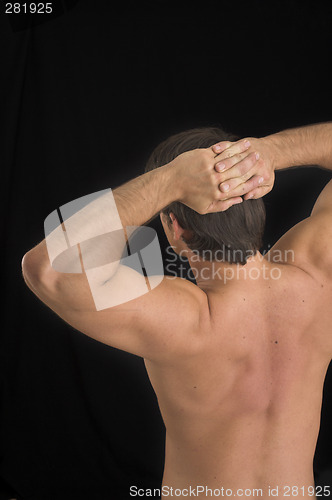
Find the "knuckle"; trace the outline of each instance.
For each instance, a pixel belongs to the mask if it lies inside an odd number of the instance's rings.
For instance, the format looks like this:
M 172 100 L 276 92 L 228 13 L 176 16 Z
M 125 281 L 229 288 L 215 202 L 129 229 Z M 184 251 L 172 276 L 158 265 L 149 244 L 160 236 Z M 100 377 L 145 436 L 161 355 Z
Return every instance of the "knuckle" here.
M 245 175 L 252 166 L 252 164 L 249 160 L 245 159 L 247 160 L 243 160 L 239 165 L 239 169 L 240 175 Z
M 212 171 L 209 167 L 208 172 L 208 177 L 210 184 L 214 185 L 213 186 L 218 182 L 220 182 L 219 179 L 217 179 L 216 173 L 213 169 Z
M 225 158 L 233 158 L 233 160 L 237 161 L 235 162 L 239 161 L 239 154 L 235 154 L 234 151 L 235 150 L 231 151 L 226 150 L 225 153 Z
M 220 173 L 219 176 L 219 185 L 220 185 L 224 182 L 225 182 L 227 178 L 225 173 Z
M 229 191 L 230 191 L 237 188 L 237 187 L 240 183 L 239 179 L 231 179 L 231 181 L 230 179 L 228 183 L 229 185 Z
M 248 172 L 243 173 L 240 178 L 242 182 L 247 182 L 249 179 L 250 181 L 250 179 L 252 175 L 251 173 L 247 171 Z
M 246 157 L 239 165 L 239 168 L 241 172 L 241 174 L 245 174 L 246 173 L 253 167 L 254 163 L 250 157 Z
M 250 160 L 251 164 L 254 164 L 260 160 L 258 159 L 257 158 L 257 152 L 253 153 L 250 156 Z
M 259 170 L 259 177 L 264 177 L 265 182 L 266 181 L 269 181 L 271 178 L 270 173 L 266 170 L 268 169 L 263 168 Z
M 257 187 L 259 184 L 259 180 L 261 176 L 255 176 L 248 181 L 248 185 L 249 185 L 251 189 Z

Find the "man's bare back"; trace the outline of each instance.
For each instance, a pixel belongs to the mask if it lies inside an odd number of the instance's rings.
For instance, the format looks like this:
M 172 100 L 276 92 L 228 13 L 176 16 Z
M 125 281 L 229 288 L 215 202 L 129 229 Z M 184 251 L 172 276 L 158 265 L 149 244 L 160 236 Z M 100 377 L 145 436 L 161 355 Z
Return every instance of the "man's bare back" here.
M 230 488 L 235 496 L 237 489 L 252 489 L 262 490 L 264 499 L 268 497 L 269 488 L 279 487 L 280 497 L 287 493 L 287 487 L 304 487 L 301 498 L 312 498 L 313 475 L 312 462 L 319 429 L 323 381 L 332 355 L 325 350 L 320 334 L 331 316 L 329 309 L 332 297 L 331 283 L 321 283 L 294 266 L 275 264 L 266 260 L 264 266 L 281 269 L 281 279 L 238 280 L 207 293 L 209 309 L 206 320 L 202 326 L 200 339 L 187 346 L 187 355 L 164 365 L 145 360 L 149 377 L 156 392 L 167 430 L 165 471 L 163 485 L 184 490 L 201 485 L 214 489 Z
M 176 200 L 202 214 L 223 211 L 245 199 L 261 197 L 273 187 L 274 169 L 301 164 L 316 163 L 332 170 L 332 125 L 326 124 L 273 135 L 269 138 L 246 140 L 225 144 L 220 154 L 215 146 L 182 154 L 173 161 L 128 183 L 114 191 L 114 198 L 124 227 L 142 225 L 157 213 L 162 212 L 161 220 L 168 240 L 177 253 L 186 250 L 191 269 L 197 271 L 197 286 L 185 280 L 165 278 L 144 295 L 97 312 L 91 292 L 91 275 L 58 272 L 52 268 L 45 240 L 27 254 L 23 262 L 23 272 L 27 284 L 44 303 L 75 328 L 100 341 L 143 357 L 152 384 L 156 392 L 166 428 L 166 451 L 163 487 L 177 489 L 177 498 L 190 496 L 191 488 L 209 488 L 199 494 L 200 499 L 220 496 L 274 498 L 288 497 L 311 498 L 315 493 L 312 463 L 318 434 L 324 377 L 332 355 L 331 319 L 332 279 L 332 255 L 329 249 L 332 236 L 332 183 L 326 186 L 315 205 L 312 215 L 286 233 L 264 257 L 257 251 L 244 264 L 198 260 L 185 243 L 189 233 L 170 212 L 168 220 L 161 210 Z M 117 290 L 135 289 L 143 279 L 137 272 L 120 265 L 113 276 L 96 276 L 98 291 L 107 296 Z M 78 213 L 86 234 L 103 218 L 108 201 L 105 196 Z M 216 174 L 220 158 L 224 165 L 222 173 Z M 81 265 L 89 251 L 89 246 L 83 255 L 79 248 Z M 250 212 L 240 217 L 253 217 Z

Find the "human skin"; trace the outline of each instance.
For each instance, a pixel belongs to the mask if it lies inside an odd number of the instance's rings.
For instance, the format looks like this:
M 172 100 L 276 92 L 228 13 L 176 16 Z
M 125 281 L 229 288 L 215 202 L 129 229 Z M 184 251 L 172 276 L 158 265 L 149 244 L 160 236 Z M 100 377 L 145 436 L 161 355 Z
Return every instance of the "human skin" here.
M 287 486 L 300 488 L 290 493 L 301 498 L 309 498 L 313 481 L 312 462 L 319 428 L 323 381 L 332 355 L 332 338 L 330 334 L 332 287 L 332 256 L 329 246 L 332 236 L 332 182 L 321 193 L 310 217 L 288 231 L 264 257 L 258 253 L 243 266 L 218 262 L 197 261 L 182 239 L 186 232 L 171 213 L 172 225 L 162 217 L 162 223 L 170 243 L 177 252 L 186 251 L 191 266 L 197 277 L 197 286 L 183 279 L 165 277 L 160 285 L 148 293 L 127 303 L 96 312 L 85 274 L 62 274 L 51 268 L 44 240 L 23 258 L 23 274 L 28 285 L 43 302 L 73 327 L 104 343 L 143 357 L 152 384 L 155 390 L 166 427 L 166 452 L 163 485 L 184 490 L 182 498 L 186 498 L 186 489 L 200 485 L 215 489 L 231 489 L 234 497 L 241 496 L 239 489 L 262 490 L 261 498 L 269 498 L 269 487 L 279 488 L 277 498 L 283 498 Z M 173 201 L 181 201 L 200 213 L 225 210 L 235 202 L 242 202 L 239 195 L 261 197 L 272 188 L 275 170 L 295 165 L 316 164 L 332 170 L 332 127 L 330 123 L 280 133 L 261 139 L 249 138 L 249 142 L 221 143 L 221 154 L 215 158 L 216 147 L 185 153 L 169 164 L 131 181 L 113 192 L 123 226 L 141 225 Z M 122 270 L 109 280 L 109 286 L 118 286 L 129 278 L 135 282 L 135 270 Z M 217 172 L 219 162 L 227 166 L 223 172 Z M 224 191 L 225 182 L 231 186 Z M 200 498 L 211 498 L 201 493 Z

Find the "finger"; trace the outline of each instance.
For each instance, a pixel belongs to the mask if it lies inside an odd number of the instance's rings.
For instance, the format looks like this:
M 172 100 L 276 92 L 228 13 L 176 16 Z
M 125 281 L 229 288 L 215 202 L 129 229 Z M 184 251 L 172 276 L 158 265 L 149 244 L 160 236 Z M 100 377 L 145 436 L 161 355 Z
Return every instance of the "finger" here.
M 224 182 L 219 185 L 219 190 L 223 193 L 227 193 L 227 196 L 234 196 L 239 194 L 242 196 L 250 191 L 255 188 L 259 186 L 264 182 L 264 178 L 260 175 L 253 175 L 253 177 L 249 171 L 245 176 L 233 178 Z
M 251 191 L 257 188 L 262 184 L 264 180 L 261 176 L 257 175 L 256 175 L 252 177 L 247 181 L 239 185 L 231 191 L 228 191 L 226 195 L 224 192 L 221 196 L 225 198 L 227 195 L 227 198 L 237 196 L 244 196 Z
M 225 200 L 215 200 L 210 206 L 207 212 L 208 213 L 214 213 L 224 211 L 231 207 L 232 206 L 243 202 L 243 199 L 240 197 L 235 197 Z
M 227 149 L 234 144 L 234 142 L 228 141 L 223 141 L 211 146 L 211 151 L 217 155 L 221 153 Z
M 249 172 L 253 167 L 259 159 L 259 153 L 254 152 L 249 154 L 247 153 L 237 154 L 231 158 L 222 161 L 215 164 L 215 170 L 220 173 L 228 172 L 223 175 L 223 181 L 236 177 L 243 176 Z
M 235 142 L 228 142 L 229 146 L 225 148 L 221 145 L 225 144 L 224 142 L 218 143 L 213 146 L 212 145 L 212 149 L 216 154 L 220 155 L 220 159 L 228 158 L 234 155 L 235 154 L 241 153 L 249 149 L 251 145 L 249 140 L 247 139 L 242 139 L 242 140 Z
M 263 187 L 259 187 L 250 191 L 244 196 L 244 200 L 255 199 L 257 199 L 262 197 L 266 194 L 264 188 L 266 186 L 261 186 Z

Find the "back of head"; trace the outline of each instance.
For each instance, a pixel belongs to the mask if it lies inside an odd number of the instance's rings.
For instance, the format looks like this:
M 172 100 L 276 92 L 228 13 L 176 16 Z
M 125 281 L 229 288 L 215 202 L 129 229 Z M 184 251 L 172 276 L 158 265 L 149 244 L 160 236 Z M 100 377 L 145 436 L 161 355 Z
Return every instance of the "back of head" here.
M 251 199 L 235 205 L 223 212 L 201 215 L 180 202 L 175 202 L 164 208 L 163 213 L 169 216 L 172 211 L 182 228 L 190 231 L 190 238 L 184 239 L 187 246 L 205 260 L 214 260 L 232 263 L 245 264 L 248 257 L 255 254 L 261 246 L 265 222 L 265 207 L 262 199 Z M 207 148 L 218 142 L 225 141 L 237 141 L 237 137 L 224 131 L 220 128 L 207 127 L 193 129 L 176 134 L 159 144 L 152 153 L 145 168 L 146 172 L 171 162 L 175 157 L 184 152 L 199 148 Z

